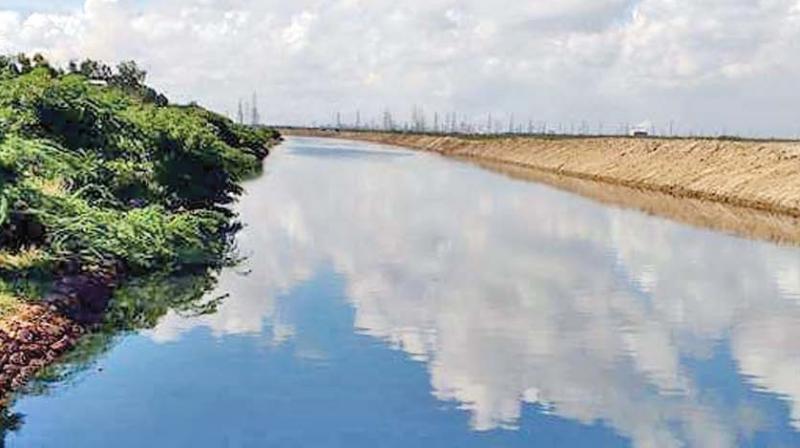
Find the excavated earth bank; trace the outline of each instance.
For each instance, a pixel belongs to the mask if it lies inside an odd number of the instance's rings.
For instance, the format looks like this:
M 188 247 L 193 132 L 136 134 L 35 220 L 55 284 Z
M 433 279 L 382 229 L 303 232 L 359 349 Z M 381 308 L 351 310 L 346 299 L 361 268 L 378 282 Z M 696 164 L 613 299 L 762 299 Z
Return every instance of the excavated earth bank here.
M 800 243 L 800 141 L 757 141 L 685 138 L 583 137 L 461 137 L 400 133 L 329 131 L 302 129 L 284 129 L 284 135 L 328 137 L 377 143 L 433 152 L 452 157 L 468 160 L 516 178 L 524 178 L 552 185 L 606 202 L 639 209 L 694 225 L 782 243 Z

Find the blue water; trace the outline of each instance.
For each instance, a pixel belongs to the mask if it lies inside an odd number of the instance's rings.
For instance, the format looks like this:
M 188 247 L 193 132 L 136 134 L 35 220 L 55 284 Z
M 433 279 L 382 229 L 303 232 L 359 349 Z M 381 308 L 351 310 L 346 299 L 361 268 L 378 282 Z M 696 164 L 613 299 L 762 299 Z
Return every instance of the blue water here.
M 699 446 L 800 446 L 800 250 L 741 239 L 603 205 L 541 185 L 521 182 L 440 157 L 363 144 L 294 138 L 269 158 L 265 175 L 250 183 L 238 209 L 247 226 L 237 239 L 246 262 L 224 271 L 210 296 L 229 295 L 215 314 L 196 317 L 171 311 L 153 328 L 119 338 L 109 350 L 100 352 L 88 368 L 41 393 L 20 397 L 12 411 L 25 416 L 19 430 L 6 436 L 6 446 L 18 447 L 331 447 Z

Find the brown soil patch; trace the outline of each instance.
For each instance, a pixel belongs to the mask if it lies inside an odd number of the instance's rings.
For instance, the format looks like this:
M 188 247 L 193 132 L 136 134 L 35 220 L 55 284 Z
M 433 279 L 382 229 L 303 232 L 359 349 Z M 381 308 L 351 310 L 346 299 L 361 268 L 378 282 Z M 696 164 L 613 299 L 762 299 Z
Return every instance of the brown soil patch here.
M 18 312 L 0 321 L 0 400 L 9 393 L 20 388 L 42 368 L 55 360 L 75 345 L 83 330 L 71 320 L 62 316 L 53 308 L 36 305 L 24 305 Z

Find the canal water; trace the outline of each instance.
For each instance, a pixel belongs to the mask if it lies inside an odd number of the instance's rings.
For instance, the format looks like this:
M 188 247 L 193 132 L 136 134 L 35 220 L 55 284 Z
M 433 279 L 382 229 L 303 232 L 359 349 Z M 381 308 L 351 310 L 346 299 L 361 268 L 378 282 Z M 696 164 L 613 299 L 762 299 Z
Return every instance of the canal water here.
M 129 331 L 95 341 L 48 382 L 20 397 L 7 417 L 6 447 L 465 447 L 616 446 L 661 447 L 800 446 L 800 250 L 689 227 L 635 211 L 609 207 L 542 185 L 518 181 L 466 164 L 432 155 L 360 143 L 292 137 L 268 159 L 264 176 L 249 183 L 238 207 L 245 227 L 237 239 L 242 262 L 222 272 L 214 287 L 203 295 L 206 282 L 187 279 L 140 285 L 137 294 L 121 293 L 121 304 L 143 294 L 170 304 L 136 318 Z M 204 298 L 202 304 L 179 298 L 194 291 Z

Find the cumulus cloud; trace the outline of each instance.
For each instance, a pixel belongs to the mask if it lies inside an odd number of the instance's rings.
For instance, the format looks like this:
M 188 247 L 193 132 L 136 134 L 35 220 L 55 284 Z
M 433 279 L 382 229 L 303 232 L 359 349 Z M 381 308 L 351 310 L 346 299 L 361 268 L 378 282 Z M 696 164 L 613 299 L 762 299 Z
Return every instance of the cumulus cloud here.
M 571 125 L 585 121 L 608 126 L 652 120 L 662 130 L 673 119 L 682 131 L 795 135 L 800 129 L 794 113 L 800 94 L 794 86 L 800 67 L 796 57 L 800 44 L 800 9 L 794 0 L 748 1 L 635 0 L 503 1 L 498 2 L 441 0 L 388 2 L 298 0 L 293 2 L 228 0 L 85 0 L 84 4 L 40 1 L 0 5 L 0 51 L 44 51 L 59 60 L 88 56 L 113 60 L 137 58 L 151 70 L 153 82 L 179 101 L 198 100 L 224 112 L 234 110 L 237 99 L 259 89 L 266 118 L 281 123 L 329 122 L 337 110 L 351 118 L 358 108 L 364 117 L 375 116 L 386 106 L 405 116 L 414 104 L 442 112 L 455 111 L 475 120 L 489 112 Z

